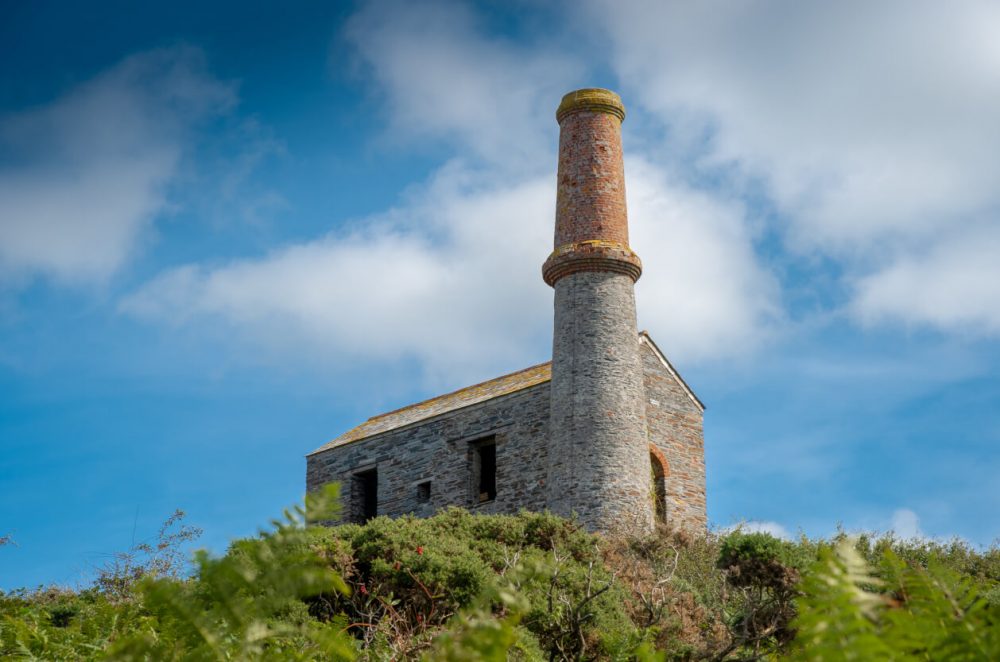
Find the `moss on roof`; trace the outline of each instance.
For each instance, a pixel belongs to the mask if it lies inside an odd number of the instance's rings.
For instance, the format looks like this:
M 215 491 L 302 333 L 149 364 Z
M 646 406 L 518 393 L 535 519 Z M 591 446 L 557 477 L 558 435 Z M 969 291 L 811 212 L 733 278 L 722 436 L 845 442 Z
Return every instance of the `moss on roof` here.
M 522 390 L 549 381 L 551 377 L 551 362 L 547 362 L 452 392 L 373 417 L 322 446 L 308 455 L 313 455 L 330 449 L 419 422 L 436 416 Z

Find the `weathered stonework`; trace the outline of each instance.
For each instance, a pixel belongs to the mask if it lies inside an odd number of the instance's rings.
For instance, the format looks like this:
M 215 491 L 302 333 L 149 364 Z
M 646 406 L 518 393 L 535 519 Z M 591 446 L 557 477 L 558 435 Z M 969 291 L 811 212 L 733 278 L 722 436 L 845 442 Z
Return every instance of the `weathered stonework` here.
M 642 272 L 638 256 L 629 248 L 624 174 L 620 131 L 625 109 L 617 95 L 605 90 L 589 89 L 566 94 L 557 112 L 560 134 L 554 250 L 543 267 L 543 279 L 554 287 L 554 322 L 548 479 L 548 506 L 564 516 L 575 513 L 588 528 L 602 530 L 623 527 L 649 530 L 654 522 L 644 387 L 636 324 L 634 284 Z
M 522 508 L 574 515 L 592 530 L 649 529 L 656 517 L 677 528 L 703 531 L 706 525 L 702 405 L 646 333 L 637 333 L 634 288 L 643 266 L 629 246 L 620 127 L 626 113 L 619 97 L 608 90 L 584 89 L 565 95 L 557 112 L 560 134 L 554 250 L 542 267 L 543 280 L 554 288 L 553 361 L 372 418 L 307 456 L 307 489 L 314 490 L 331 481 L 342 482 L 345 499 L 342 521 L 363 521 L 372 515 L 426 515 L 455 504 L 479 512 L 514 512 Z
M 560 125 L 560 132 L 554 249 L 543 267 L 543 279 L 551 286 L 562 277 L 578 271 L 604 271 L 626 274 L 634 282 L 641 275 L 641 261 L 629 247 L 624 174 L 620 129 L 625 109 L 617 95 L 606 90 L 584 89 L 565 95 L 556 115 Z
M 704 530 L 707 525 L 703 425 L 703 406 L 675 372 L 646 333 L 641 335 L 644 387 L 647 400 L 645 408 L 649 442 L 659 449 L 668 466 L 665 478 L 666 492 L 666 520 L 673 526 L 690 530 Z
M 449 409 L 448 395 L 388 415 L 398 417 L 415 409 L 425 416 L 393 429 L 378 416 L 371 421 L 383 427 L 369 437 L 341 436 L 348 440 L 319 449 L 307 457 L 307 488 L 310 492 L 334 480 L 343 486 L 344 504 L 341 521 L 360 521 L 358 486 L 352 477 L 373 468 L 378 472 L 378 513 L 394 517 L 409 514 L 428 516 L 445 506 L 462 506 L 476 512 L 515 512 L 521 509 L 548 510 L 547 463 L 550 405 L 550 364 L 545 364 L 461 391 L 458 407 Z M 637 336 L 645 389 L 649 399 L 646 406 L 649 443 L 657 445 L 666 463 L 667 523 L 676 527 L 697 530 L 705 529 L 704 464 L 702 458 L 701 406 L 644 333 Z M 471 448 L 476 441 L 493 436 L 497 439 L 497 493 L 495 501 L 480 504 L 473 493 Z M 418 492 L 419 484 L 431 481 L 429 500 L 421 501 Z M 480 400 L 484 393 L 498 390 L 505 393 Z M 649 475 L 648 463 L 641 471 Z
M 642 371 L 640 360 L 632 279 L 617 273 L 581 271 L 556 282 L 549 454 L 549 507 L 556 513 L 567 515 L 575 512 L 589 528 L 605 530 L 616 527 L 650 528 L 654 517 L 650 504 L 649 460 Z
M 560 129 L 555 235 L 554 247 L 591 240 L 602 240 L 628 247 L 628 232 L 623 159 L 620 132 L 624 109 L 618 96 L 605 90 L 586 90 L 593 93 L 603 93 L 606 106 L 595 105 L 592 98 L 585 103 L 580 101 L 579 92 L 566 95 L 557 113 Z M 615 104 L 623 110 L 620 115 L 609 110 Z
M 549 384 L 547 380 L 540 384 L 380 434 L 312 454 L 307 459 L 307 490 L 312 491 L 329 482 L 340 481 L 346 494 L 355 474 L 375 467 L 378 473 L 378 513 L 395 516 L 411 513 L 425 517 L 446 506 L 461 506 L 477 512 L 514 513 L 521 509 L 545 510 L 545 460 L 549 402 Z M 495 435 L 497 452 L 497 494 L 493 501 L 480 504 L 471 482 L 473 443 Z M 345 500 L 342 521 L 359 521 L 356 496 Z M 418 484 L 431 481 L 429 501 L 418 499 Z

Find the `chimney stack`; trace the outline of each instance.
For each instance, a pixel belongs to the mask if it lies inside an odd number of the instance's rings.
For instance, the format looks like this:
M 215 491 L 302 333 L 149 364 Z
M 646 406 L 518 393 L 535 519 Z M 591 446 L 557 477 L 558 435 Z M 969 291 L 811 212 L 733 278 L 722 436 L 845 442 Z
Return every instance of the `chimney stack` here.
M 565 95 L 556 113 L 560 128 L 556 219 L 554 251 L 543 267 L 543 279 L 552 286 L 563 276 L 580 271 L 612 271 L 629 275 L 634 283 L 641 275 L 641 262 L 628 246 L 628 228 L 620 128 L 625 116 L 625 109 L 618 95 L 604 89 L 582 89 Z
M 560 133 L 554 250 L 543 266 L 543 280 L 554 288 L 554 326 L 547 484 L 549 509 L 562 515 L 576 514 L 589 529 L 607 531 L 626 526 L 650 529 L 653 518 L 644 388 L 635 311 L 634 284 L 641 274 L 641 261 L 629 246 L 620 128 L 626 112 L 618 94 L 602 89 L 581 89 L 564 96 L 556 114 Z

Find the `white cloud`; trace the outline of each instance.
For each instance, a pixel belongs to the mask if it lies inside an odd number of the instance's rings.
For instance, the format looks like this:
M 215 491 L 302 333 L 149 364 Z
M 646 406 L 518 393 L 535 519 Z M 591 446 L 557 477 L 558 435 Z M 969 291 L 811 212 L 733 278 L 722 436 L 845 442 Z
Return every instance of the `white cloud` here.
M 430 375 L 449 375 L 449 381 L 490 377 L 490 370 L 515 367 L 550 342 L 552 293 L 541 281 L 540 266 L 551 249 L 554 212 L 557 129 L 553 111 L 577 69 L 570 60 L 482 35 L 479 19 L 462 5 L 425 5 L 368 3 L 349 21 L 346 33 L 374 74 L 396 130 L 412 137 L 445 139 L 467 159 L 450 161 L 399 206 L 324 237 L 216 267 L 189 265 L 170 271 L 125 300 L 122 310 L 148 318 L 194 323 L 223 320 L 239 335 L 304 354 L 378 361 L 417 360 Z M 758 264 L 741 205 L 718 201 L 677 182 L 658 166 L 640 156 L 629 160 L 627 178 L 633 242 L 646 267 L 637 294 L 641 319 L 671 356 L 688 361 L 736 354 L 760 341 L 779 312 L 775 280 Z
M 741 522 L 724 530 L 733 531 L 737 530 L 750 533 L 757 532 L 762 532 L 783 540 L 792 540 L 792 536 L 784 526 L 774 521 L 760 521 L 753 520 Z
M 894 511 L 891 520 L 890 530 L 900 538 L 905 539 L 922 538 L 923 534 L 920 529 L 919 523 L 919 519 L 916 513 L 911 510 L 905 508 Z
M 735 355 L 750 349 L 764 339 L 781 316 L 778 285 L 774 277 L 759 264 L 745 220 L 745 210 L 738 204 L 721 202 L 705 194 L 680 185 L 670 174 L 639 157 L 627 161 L 627 188 L 632 246 L 644 262 L 644 274 L 636 286 L 639 323 L 647 327 L 667 351 L 691 360 Z
M 615 63 L 628 87 L 644 105 L 672 124 L 713 130 L 708 153 L 715 161 L 734 161 L 768 178 L 778 201 L 794 214 L 800 241 L 815 244 L 865 242 L 888 233 L 910 234 L 950 224 L 956 214 L 979 209 L 997 202 L 997 154 L 1000 149 L 1000 44 L 994 37 L 1000 25 L 1000 7 L 991 2 L 968 2 L 946 7 L 934 2 L 891 2 L 796 3 L 772 1 L 753 3 L 595 3 L 615 45 Z
M 912 1 L 813 3 L 781 2 L 614 2 L 595 0 L 590 4 L 592 22 L 611 39 L 614 65 L 629 96 L 670 126 L 671 147 L 700 169 L 732 165 L 741 177 L 760 178 L 788 222 L 785 237 L 791 248 L 833 257 L 851 278 L 871 276 L 859 292 L 862 300 L 853 309 L 868 318 L 899 317 L 913 322 L 965 327 L 971 322 L 995 331 L 996 298 L 978 286 L 959 309 L 939 314 L 906 304 L 924 294 L 921 281 L 966 282 L 969 269 L 957 263 L 959 245 L 949 239 L 971 221 L 1000 226 L 1000 122 L 1000 4 L 979 0 L 946 5 L 928 0 Z M 920 277 L 906 275 L 925 254 L 932 264 L 919 265 Z M 992 268 L 980 274 L 984 280 L 995 276 Z M 950 294 L 938 286 L 939 300 Z
M 388 0 L 366 2 L 346 24 L 345 35 L 377 82 L 385 99 L 391 123 L 397 135 L 438 139 L 493 163 L 535 173 L 547 170 L 549 164 L 541 157 L 554 150 L 554 113 L 557 100 L 583 73 L 582 63 L 568 56 L 545 49 L 545 44 L 532 48 L 490 35 L 483 19 L 465 5 L 455 2 L 432 2 L 416 3 Z
M 467 189 L 464 171 L 455 165 L 442 171 L 431 186 L 407 205 L 358 224 L 354 230 L 279 249 L 265 257 L 238 261 L 213 269 L 188 265 L 166 273 L 124 301 L 123 310 L 146 317 L 184 322 L 201 318 L 222 319 L 256 340 L 272 346 L 331 357 L 381 361 L 415 358 L 433 374 L 455 374 L 460 377 L 489 376 L 482 371 L 510 364 L 543 336 L 552 294 L 539 277 L 550 231 L 549 212 L 553 193 L 548 181 L 533 180 L 511 187 Z
M 403 206 L 356 224 L 352 230 L 281 248 L 267 256 L 240 260 L 214 269 L 190 265 L 167 272 L 126 299 L 122 310 L 142 317 L 182 323 L 221 319 L 257 342 L 310 355 L 382 361 L 416 358 L 431 376 L 450 375 L 449 380 L 489 377 L 491 369 L 513 368 L 538 346 L 547 346 L 551 325 L 552 290 L 541 281 L 540 267 L 550 249 L 554 210 L 554 175 L 491 185 L 491 173 L 474 173 L 454 162 Z M 667 350 L 690 360 L 733 354 L 758 340 L 773 303 L 765 296 L 745 296 L 746 290 L 770 290 L 769 278 L 757 268 L 740 225 L 740 211 L 682 188 L 669 188 L 663 183 L 664 175 L 648 164 L 637 162 L 631 195 L 637 219 L 635 244 L 646 260 L 647 287 L 637 294 L 644 318 Z
M 869 323 L 892 321 L 923 324 L 945 329 L 960 329 L 975 333 L 1000 334 L 1000 227 L 987 226 L 960 230 L 946 237 L 939 243 L 905 254 L 874 274 L 859 279 L 853 309 L 859 318 Z
M 167 206 L 167 187 L 182 157 L 187 132 L 198 121 L 229 109 L 236 100 L 233 89 L 208 75 L 201 53 L 194 48 L 178 47 L 134 55 L 47 105 L 0 118 L 0 146 L 6 155 L 0 170 L 0 279 L 19 280 L 42 274 L 66 283 L 104 280 L 127 260 L 155 215 Z

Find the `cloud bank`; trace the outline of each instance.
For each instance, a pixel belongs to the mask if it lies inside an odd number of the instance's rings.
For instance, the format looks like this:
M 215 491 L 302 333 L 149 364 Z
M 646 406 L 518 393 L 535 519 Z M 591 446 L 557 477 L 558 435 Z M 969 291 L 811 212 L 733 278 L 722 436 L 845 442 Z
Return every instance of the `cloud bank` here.
M 746 533 L 766 533 L 774 537 L 782 540 L 791 541 L 792 537 L 786 528 L 779 523 L 772 521 L 765 521 L 752 520 L 741 522 L 725 529 L 724 532 L 739 531 Z
M 991 27 L 1000 28 L 1000 10 L 990 3 L 968 2 L 944 12 L 935 2 L 819 5 L 770 1 L 748 5 L 590 1 L 582 17 L 590 48 L 552 50 L 571 41 L 500 37 L 470 5 L 442 1 L 420 6 L 380 0 L 362 4 L 339 35 L 354 49 L 360 73 L 384 108 L 388 139 L 397 144 L 444 143 L 456 154 L 391 210 L 343 224 L 327 235 L 221 265 L 180 265 L 132 294 L 121 308 L 149 319 L 225 322 L 238 334 L 304 353 L 381 360 L 415 359 L 427 369 L 482 375 L 487 363 L 512 367 L 513 357 L 536 353 L 548 335 L 550 294 L 540 283 L 537 270 L 551 243 L 556 131 L 551 111 L 559 96 L 596 66 L 592 52 L 608 53 L 636 120 L 626 122 L 628 196 L 634 247 L 646 262 L 637 290 L 640 320 L 680 362 L 723 359 L 752 351 L 787 324 L 781 271 L 790 263 L 827 262 L 844 311 L 862 325 L 901 324 L 980 334 L 1000 332 L 1000 261 L 993 259 L 1000 242 L 1000 84 L 1000 53 Z M 650 129 L 650 117 L 667 130 L 663 136 Z
M 587 4 L 594 29 L 610 41 L 614 65 L 628 93 L 667 125 L 673 143 L 699 170 L 734 169 L 736 182 L 761 181 L 783 217 L 784 245 L 801 254 L 820 254 L 835 260 L 857 287 L 850 310 L 865 321 L 895 321 L 951 330 L 996 332 L 1000 301 L 996 288 L 970 282 L 973 268 L 982 282 L 1000 282 L 1000 261 L 981 259 L 980 240 L 991 246 L 1000 222 L 1000 44 L 1000 5 L 974 0 L 945 6 L 929 1 L 798 3 L 772 0 L 752 3 L 618 2 L 595 0 Z M 960 264 L 967 254 L 973 264 Z
M 891 519 L 890 530 L 897 536 L 902 539 L 912 539 L 924 537 L 920 527 L 920 523 L 919 518 L 915 512 L 909 509 L 901 508 L 893 512 Z
M 143 317 L 181 323 L 220 319 L 272 346 L 309 347 L 309 353 L 383 361 L 415 358 L 431 372 L 482 377 L 489 368 L 513 366 L 530 348 L 549 345 L 552 292 L 541 280 L 540 269 L 552 241 L 555 178 L 545 177 L 488 188 L 457 163 L 439 173 L 432 184 L 404 206 L 357 223 L 352 231 L 284 247 L 262 258 L 249 258 L 214 268 L 186 265 L 165 273 L 126 299 L 122 310 Z M 637 160 L 631 166 L 636 251 L 658 256 L 646 270 L 637 294 L 642 324 L 663 331 L 660 341 L 691 359 L 719 355 L 722 347 L 737 348 L 754 337 L 757 319 L 772 314 L 772 280 L 756 266 L 741 224 L 740 211 L 690 191 L 671 189 L 658 171 Z
M 264 257 L 240 260 L 214 269 L 190 265 L 171 270 L 123 301 L 123 310 L 140 316 L 178 322 L 221 319 L 245 334 L 276 348 L 307 348 L 306 355 L 370 361 L 418 360 L 435 373 L 479 374 L 479 370 L 507 364 L 540 338 L 539 320 L 545 319 L 550 296 L 539 275 L 549 229 L 543 219 L 551 198 L 549 183 L 536 180 L 513 186 L 488 190 L 464 188 L 460 169 L 446 169 L 427 190 L 409 205 L 363 221 L 354 230 L 284 247 Z
M 304 353 L 382 361 L 415 358 L 427 372 L 481 378 L 497 367 L 518 368 L 518 357 L 535 356 L 550 343 L 551 291 L 541 282 L 540 267 L 551 247 L 554 218 L 557 127 L 552 114 L 561 94 L 584 67 L 580 60 L 488 36 L 476 15 L 461 5 L 434 3 L 422 7 L 376 2 L 363 6 L 344 31 L 386 102 L 388 127 L 396 140 L 445 140 L 462 156 L 452 159 L 394 209 L 359 220 L 324 237 L 216 267 L 189 265 L 174 269 L 134 293 L 123 304 L 123 310 L 152 320 L 222 320 L 241 333 L 272 345 L 309 349 Z M 693 360 L 731 356 L 759 343 L 780 313 L 778 283 L 757 261 L 743 206 L 693 190 L 638 153 L 626 163 L 633 246 L 647 262 L 637 293 L 641 321 L 676 359 Z
M 374 92 L 383 100 L 393 139 L 409 141 L 423 139 L 439 140 L 462 152 L 488 161 L 491 165 L 535 173 L 547 171 L 550 162 L 542 158 L 557 144 L 552 131 L 554 102 L 585 75 L 584 63 L 572 54 L 551 51 L 544 43 L 527 45 L 490 34 L 484 20 L 469 6 L 455 2 L 410 3 L 391 0 L 376 0 L 364 3 L 348 21 L 342 35 L 355 50 L 364 75 L 378 82 Z
M 4 157 L 0 165 L 0 282 L 22 282 L 39 274 L 70 285 L 106 280 L 130 258 L 157 214 L 168 206 L 168 185 L 179 167 L 192 126 L 230 109 L 235 102 L 235 89 L 208 74 L 201 51 L 188 47 L 177 47 L 133 55 L 94 79 L 81 84 L 47 105 L 0 117 L 0 150 Z

